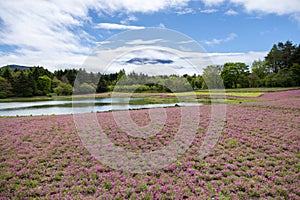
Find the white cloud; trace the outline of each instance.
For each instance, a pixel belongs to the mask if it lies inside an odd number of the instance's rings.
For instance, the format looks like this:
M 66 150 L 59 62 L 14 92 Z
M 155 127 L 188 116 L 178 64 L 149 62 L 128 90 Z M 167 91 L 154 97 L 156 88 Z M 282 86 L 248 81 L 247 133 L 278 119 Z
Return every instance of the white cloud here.
M 300 23 L 300 1 L 298 0 L 245 0 L 227 0 L 229 1 L 223 0 L 201 0 L 206 6 L 210 7 L 215 6 L 219 6 L 226 2 L 228 5 L 233 4 L 236 6 L 240 6 L 244 7 L 245 11 L 250 13 L 253 12 L 257 12 L 260 14 L 270 14 L 285 15 L 289 15 L 294 19 Z
M 120 44 L 118 47 L 108 46 L 114 48 L 107 48 L 99 49 L 95 52 L 94 56 L 89 58 L 86 66 L 89 66 L 91 71 L 98 71 L 108 73 L 119 71 L 119 70 L 124 68 L 128 72 L 132 71 L 139 72 L 147 72 L 153 74 L 165 73 L 166 74 L 186 74 L 184 73 L 193 74 L 201 74 L 203 69 L 208 65 L 219 64 L 221 65 L 227 62 L 243 62 L 249 65 L 255 60 L 263 59 L 267 54 L 269 52 L 247 52 L 209 53 L 194 47 L 192 52 L 180 48 L 180 45 L 184 45 L 184 47 L 189 47 L 188 44 L 196 42 L 192 40 L 184 39 L 182 41 L 178 41 L 174 47 L 163 46 L 159 46 L 156 44 L 167 44 L 168 40 L 167 38 L 163 39 L 154 39 L 148 40 L 146 39 L 142 40 L 138 39 L 126 41 L 121 40 L 118 38 L 124 44 Z M 172 60 L 172 63 L 163 65 L 155 65 L 150 69 L 149 65 L 146 66 L 142 65 L 136 65 L 124 64 L 129 60 L 135 58 L 164 59 Z M 105 68 L 101 68 L 98 66 L 109 66 Z
M 0 41 L 2 44 L 13 45 L 23 48 L 28 48 L 38 50 L 54 50 L 58 51 L 66 49 L 69 51 L 82 52 L 86 51 L 86 48 L 78 48 L 81 39 L 79 34 L 74 34 L 70 31 L 70 27 L 80 27 L 86 18 L 82 14 L 81 19 L 75 18 L 72 14 L 60 9 L 58 5 L 52 4 L 46 1 L 40 4 L 32 4 L 27 1 L 1 1 L 1 8 L 0 16 L 3 22 L 3 26 L 0 31 Z M 86 11 L 82 10 L 79 14 L 80 15 Z
M 247 65 L 251 65 L 254 60 L 264 59 L 268 52 L 252 52 L 254 51 L 246 52 L 220 53 L 190 52 L 187 52 L 183 50 L 178 49 L 174 49 L 162 48 L 157 52 L 152 46 L 139 46 L 140 48 L 135 51 L 132 51 L 132 48 L 128 46 L 123 46 L 118 48 L 103 51 L 99 50 L 96 55 L 102 55 L 99 57 L 95 56 L 94 58 L 90 57 L 90 61 L 88 62 L 86 66 L 90 66 L 89 70 L 94 71 L 98 71 L 108 73 L 112 73 L 124 69 L 128 72 L 134 71 L 137 72 L 142 72 L 152 74 L 180 74 L 182 75 L 187 73 L 190 74 L 201 74 L 203 70 L 206 66 L 216 64 L 221 65 L 227 62 L 243 62 L 247 64 Z M 125 65 L 123 63 L 133 58 L 146 58 L 169 59 L 175 62 L 168 65 L 155 65 L 150 68 L 152 66 L 138 65 Z M 107 63 L 111 63 L 108 67 L 104 68 L 99 68 L 99 66 L 107 66 Z M 130 52 L 126 54 L 121 52 Z M 106 58 L 107 60 L 102 59 Z
M 120 22 L 122 24 L 130 24 L 128 23 L 133 22 L 139 20 L 133 15 L 128 16 L 126 19 L 125 19 Z
M 195 12 L 192 8 L 186 8 L 177 12 L 178 15 L 192 14 L 196 13 Z
M 225 0 L 200 0 L 207 6 L 217 6 L 223 3 Z
M 162 39 L 145 40 L 144 40 L 138 39 L 139 40 L 134 40 L 126 42 L 126 44 L 133 45 L 140 45 L 153 44 L 163 41 Z
M 285 0 L 287 1 L 281 0 L 271 0 L 273 1 L 267 0 L 258 0 L 260 1 L 254 0 L 230 0 L 232 3 L 243 6 L 247 12 L 261 12 L 265 14 L 272 14 L 283 15 L 287 14 L 296 15 L 300 15 L 300 1 L 298 0 Z
M 164 24 L 162 23 L 160 23 L 158 27 L 161 28 L 166 28 Z
M 218 11 L 217 9 L 200 9 L 200 12 L 203 13 L 209 14 L 214 13 Z
M 223 14 L 231 16 L 235 15 L 238 15 L 238 12 L 234 11 L 236 10 L 230 9 Z
M 129 15 L 124 23 L 137 20 L 132 14 L 136 12 L 147 13 L 151 13 L 173 8 L 180 9 L 186 6 L 190 0 L 153 0 L 149 1 L 131 0 L 74 0 L 70 1 L 62 0 L 56 0 L 48 1 L 44 0 L 34 1 L 26 1 L 11 0 L 7 1 L 0 1 L 0 19 L 1 23 L 0 32 L 0 45 L 13 46 L 15 50 L 7 52 L 3 49 L 0 49 L 0 66 L 12 63 L 30 65 L 41 65 L 45 66 L 51 70 L 55 70 L 59 66 L 64 68 L 63 64 L 67 63 L 76 66 L 80 66 L 86 57 L 96 45 L 96 39 L 90 36 L 88 32 L 84 32 L 83 27 L 92 24 L 91 16 L 89 16 L 89 11 L 92 10 L 99 14 L 106 13 L 113 15 L 117 12 L 124 14 L 125 13 Z M 101 24 L 105 29 L 138 29 L 142 27 L 117 24 L 113 25 L 105 24 Z
M 89 71 L 98 71 L 106 73 L 110 73 L 118 71 L 122 69 L 126 69 L 126 72 L 131 72 L 131 71 L 148 73 L 153 75 L 156 74 L 180 74 L 182 75 L 187 73 L 192 74 L 196 73 L 197 74 L 201 73 L 203 68 L 212 63 L 207 53 L 202 52 L 187 52 L 176 49 L 164 47 L 159 47 L 159 50 L 155 45 L 139 45 L 139 47 L 134 50 L 129 46 L 123 45 L 117 48 L 105 50 L 99 49 L 95 54 L 95 56 L 89 58 L 85 65 Z M 134 58 L 139 58 L 162 59 L 171 60 L 174 62 L 170 64 L 156 65 L 141 65 L 123 64 L 127 61 Z M 107 63 L 110 63 L 108 67 L 104 68 L 99 66 L 107 66 Z M 135 43 L 137 41 L 132 41 Z
M 208 53 L 209 57 L 215 65 L 216 64 L 221 65 L 227 62 L 243 62 L 249 65 L 251 65 L 254 60 L 263 60 L 265 56 L 266 56 L 268 52 L 257 52 L 249 51 L 251 52 L 241 53 Z
M 134 30 L 143 29 L 146 28 L 142 26 L 138 26 L 126 25 L 122 24 L 106 23 L 100 23 L 96 25 L 93 27 L 99 29 L 116 30 Z
M 190 44 L 196 42 L 193 40 L 185 40 L 187 41 L 181 41 L 177 43 L 179 44 Z
M 112 43 L 109 41 L 102 41 L 100 42 L 96 42 L 97 44 L 102 45 L 106 45 Z
M 175 8 L 179 9 L 186 6 L 190 0 L 153 0 L 149 1 L 131 0 L 98 0 L 100 1 L 95 1 L 94 5 L 98 6 L 103 12 L 107 12 L 111 13 L 112 12 L 122 11 L 126 13 L 132 13 L 137 12 L 148 13 L 155 12 L 170 8 Z
M 41 1 L 38 3 L 31 1 L 0 1 L 0 18 L 2 22 L 0 30 L 0 44 L 11 46 L 15 46 L 15 51 L 5 53 L 3 49 L 0 56 L 0 66 L 12 63 L 28 65 L 46 65 L 56 67 L 65 63 L 76 64 L 82 63 L 84 56 L 88 55 L 93 38 L 81 28 L 83 24 L 89 21 L 87 8 L 85 5 L 79 6 L 75 2 L 72 8 L 55 3 L 47 1 Z M 81 44 L 86 42 L 86 46 Z
M 210 46 L 211 45 L 217 45 L 221 43 L 228 42 L 233 40 L 238 36 L 234 33 L 232 33 L 228 35 L 228 37 L 221 39 L 217 39 L 215 38 L 211 40 L 204 40 L 203 43 Z
M 247 12 L 260 12 L 266 14 L 289 15 L 296 16 L 296 19 L 300 14 L 300 1 L 298 0 L 227 0 L 229 1 L 223 0 L 200 0 L 207 6 L 219 6 L 223 3 L 225 2 L 243 6 Z
M 64 64 L 70 64 L 76 66 L 80 66 L 96 45 L 97 38 L 92 37 L 89 33 L 84 31 L 84 27 L 93 25 L 89 10 L 92 10 L 98 14 L 105 13 L 112 15 L 121 13 L 120 16 L 129 15 L 119 24 L 100 23 L 98 28 L 103 28 L 107 30 L 117 29 L 121 30 L 136 29 L 140 29 L 144 26 L 133 26 L 128 24 L 138 19 L 133 15 L 136 13 L 152 13 L 172 9 L 175 13 L 179 11 L 192 12 L 187 7 L 190 0 L 153 0 L 149 1 L 131 0 L 55 0 L 49 1 L 45 0 L 33 1 L 28 0 L 24 1 L 14 0 L 0 1 L 0 45 L 5 46 L 13 47 L 14 50 L 5 52 L 4 48 L 0 49 L 0 66 L 12 63 L 28 65 L 43 65 L 53 70 L 59 67 L 64 68 Z M 274 13 L 280 15 L 290 15 L 290 17 L 300 22 L 300 0 L 273 0 L 270 4 L 270 0 L 228 0 L 226 2 L 243 6 L 247 12 L 257 12 L 265 14 Z M 203 42 L 209 45 L 218 44 L 232 40 L 237 36 L 231 33 L 227 38 L 221 39 L 215 39 Z M 200 0 L 207 6 L 220 6 L 226 0 Z M 208 13 L 217 12 L 217 8 L 201 10 L 199 12 Z M 159 27 L 165 27 L 162 23 Z
M 296 14 L 292 14 L 291 17 L 293 19 L 299 22 L 300 24 L 300 13 L 294 13 Z

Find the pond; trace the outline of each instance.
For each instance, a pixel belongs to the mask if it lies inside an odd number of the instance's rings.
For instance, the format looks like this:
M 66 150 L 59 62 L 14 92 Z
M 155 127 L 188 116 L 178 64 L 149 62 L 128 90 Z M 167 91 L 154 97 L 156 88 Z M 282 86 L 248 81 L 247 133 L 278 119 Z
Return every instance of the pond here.
M 97 112 L 103 112 L 117 110 L 142 109 L 147 108 L 172 107 L 175 106 L 175 103 L 149 104 L 142 104 L 134 103 L 134 101 L 141 100 L 141 98 L 96 98 L 96 99 L 66 100 L 56 100 L 21 102 L 0 102 L 0 116 L 18 116 L 41 115 L 49 115 L 72 114 L 80 113 Z M 183 102 L 177 104 L 180 106 L 188 106 L 203 105 L 198 103 L 187 103 Z M 128 103 L 130 100 L 130 104 Z

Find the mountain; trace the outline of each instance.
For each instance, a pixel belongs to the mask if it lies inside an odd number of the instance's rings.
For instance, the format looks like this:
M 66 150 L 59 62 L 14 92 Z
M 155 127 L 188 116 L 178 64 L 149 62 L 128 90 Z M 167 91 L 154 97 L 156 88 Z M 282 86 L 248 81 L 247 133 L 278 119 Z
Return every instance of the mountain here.
M 125 62 L 128 64 L 142 65 L 147 64 L 170 64 L 174 62 L 174 61 L 167 59 L 157 59 L 141 58 L 135 58 L 131 59 Z
M 22 70 L 26 70 L 32 67 L 27 66 L 24 66 L 12 64 L 13 65 L 7 65 L 0 68 L 0 70 L 5 67 L 9 66 L 14 72 L 15 69 Z

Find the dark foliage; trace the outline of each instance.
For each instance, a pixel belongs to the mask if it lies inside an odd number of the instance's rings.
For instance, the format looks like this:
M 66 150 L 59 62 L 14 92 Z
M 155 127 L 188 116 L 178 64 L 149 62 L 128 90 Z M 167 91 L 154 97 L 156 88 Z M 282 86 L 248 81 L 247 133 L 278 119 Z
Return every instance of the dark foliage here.
M 263 87 L 283 87 L 300 86 L 300 45 L 294 44 L 290 41 L 283 43 L 274 44 L 264 60 L 254 61 L 250 70 L 249 66 L 244 63 L 238 62 L 235 63 L 229 62 L 223 65 L 211 66 L 207 66 L 203 71 L 202 75 L 190 75 L 186 74 L 182 76 L 175 75 L 165 76 L 149 76 L 146 74 L 132 72 L 127 75 L 124 70 L 114 73 L 107 74 L 93 73 L 88 72 L 84 69 L 71 69 L 57 70 L 52 73 L 43 67 L 38 66 L 32 67 L 27 67 L 15 65 L 10 65 L 0 68 L 0 98 L 4 98 L 13 96 L 20 97 L 24 97 L 46 95 L 53 93 L 60 95 L 71 95 L 73 92 L 81 94 L 95 92 L 99 93 L 104 92 L 108 92 L 113 90 L 121 92 L 175 92 L 190 91 L 194 89 L 220 88 L 224 86 L 228 88 Z M 153 60 L 145 59 L 138 62 L 156 62 L 168 64 L 168 61 L 162 60 Z M 132 62 L 137 62 L 137 60 L 132 60 Z

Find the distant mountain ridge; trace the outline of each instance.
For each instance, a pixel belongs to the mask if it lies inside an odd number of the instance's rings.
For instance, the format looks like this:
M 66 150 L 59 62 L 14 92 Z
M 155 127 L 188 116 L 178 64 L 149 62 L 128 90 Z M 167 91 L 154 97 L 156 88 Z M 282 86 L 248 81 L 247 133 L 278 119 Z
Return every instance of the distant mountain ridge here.
M 33 67 L 19 65 L 13 64 L 9 65 L 7 65 L 0 68 L 0 70 L 8 66 L 9 67 L 14 71 L 15 69 L 22 70 L 26 70 L 31 68 Z

